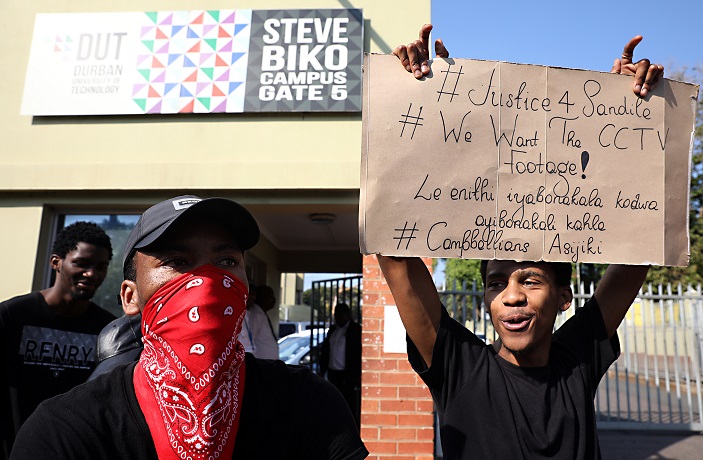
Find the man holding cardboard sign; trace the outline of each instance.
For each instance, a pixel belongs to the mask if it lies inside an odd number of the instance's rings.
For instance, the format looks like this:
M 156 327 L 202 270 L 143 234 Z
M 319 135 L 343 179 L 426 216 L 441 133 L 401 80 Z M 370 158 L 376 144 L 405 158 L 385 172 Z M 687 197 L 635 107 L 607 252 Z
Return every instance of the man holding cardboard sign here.
M 591 300 L 553 334 L 556 315 L 570 307 L 573 297 L 570 286 L 571 266 L 570 262 L 538 262 L 503 260 L 484 260 L 480 269 L 485 287 L 484 300 L 490 311 L 492 323 L 500 338 L 491 347 L 451 318 L 441 303 L 431 277 L 422 259 L 378 255 L 379 263 L 393 295 L 408 336 L 408 352 L 410 363 L 430 389 L 439 413 L 444 458 L 560 458 L 579 459 L 600 458 L 593 400 L 598 383 L 620 351 L 616 331 L 643 282 L 649 265 L 609 265 Z M 632 64 L 632 54 L 641 37 L 637 36 L 625 47 L 622 59 L 617 59 L 611 71 L 635 76 L 633 91 L 642 98 L 651 91 L 663 73 L 663 68 L 646 60 Z M 418 79 L 431 74 L 427 61 L 430 24 L 421 29 L 419 40 L 395 50 L 403 66 Z M 448 51 L 438 39 L 435 50 L 439 57 L 448 57 Z

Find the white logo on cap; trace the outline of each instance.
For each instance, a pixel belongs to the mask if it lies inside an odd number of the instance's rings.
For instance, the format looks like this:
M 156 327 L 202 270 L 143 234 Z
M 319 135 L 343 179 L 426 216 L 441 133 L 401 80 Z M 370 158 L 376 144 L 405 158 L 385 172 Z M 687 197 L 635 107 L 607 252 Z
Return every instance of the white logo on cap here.
M 173 207 L 174 205 L 175 210 L 180 210 L 189 208 L 189 207 L 198 202 L 202 200 L 198 198 L 186 198 L 188 199 L 184 199 L 176 200 L 172 201 Z

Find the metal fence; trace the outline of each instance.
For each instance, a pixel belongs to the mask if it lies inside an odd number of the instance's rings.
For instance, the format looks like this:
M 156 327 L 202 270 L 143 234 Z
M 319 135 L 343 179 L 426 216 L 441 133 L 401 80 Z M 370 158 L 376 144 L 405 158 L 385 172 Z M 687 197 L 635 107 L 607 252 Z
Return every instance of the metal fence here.
M 311 309 L 310 325 L 312 330 L 310 348 L 311 346 L 311 355 L 310 366 L 312 370 L 319 369 L 319 354 L 312 343 L 323 343 L 325 332 L 334 322 L 333 312 L 336 305 L 340 303 L 346 303 L 350 308 L 352 317 L 355 322 L 362 325 L 362 275 L 341 278 L 316 281 L 312 283 Z M 355 386 L 355 403 L 350 405 L 355 418 L 359 429 L 361 406 L 361 386 Z M 318 334 L 315 339 L 312 334 Z
M 315 281 L 312 283 L 311 310 L 311 327 L 322 328 L 331 326 L 333 319 L 333 307 L 338 303 L 346 303 L 350 308 L 352 317 L 357 323 L 361 324 L 362 276 L 350 276 L 346 277 L 326 280 Z
M 703 295 L 700 287 L 649 286 L 643 289 L 633 303 L 618 330 L 621 346 L 621 355 L 602 379 L 595 399 L 598 427 L 604 429 L 630 429 L 703 431 L 702 381 L 703 377 Z M 474 285 L 456 285 L 440 290 L 440 296 L 450 315 L 490 343 L 497 338 L 482 299 L 483 292 Z M 594 291 L 594 285 L 573 286 L 575 307 L 581 307 Z M 556 319 L 555 330 L 574 314 L 576 308 L 572 307 Z

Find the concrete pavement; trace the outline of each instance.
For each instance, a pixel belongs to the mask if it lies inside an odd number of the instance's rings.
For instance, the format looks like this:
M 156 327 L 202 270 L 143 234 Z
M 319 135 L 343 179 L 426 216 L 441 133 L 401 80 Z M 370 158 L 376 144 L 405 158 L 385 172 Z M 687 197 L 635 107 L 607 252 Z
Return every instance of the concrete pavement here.
M 694 460 L 703 459 L 703 435 L 698 433 L 677 433 L 650 431 L 634 431 L 600 430 L 599 435 L 603 460 Z

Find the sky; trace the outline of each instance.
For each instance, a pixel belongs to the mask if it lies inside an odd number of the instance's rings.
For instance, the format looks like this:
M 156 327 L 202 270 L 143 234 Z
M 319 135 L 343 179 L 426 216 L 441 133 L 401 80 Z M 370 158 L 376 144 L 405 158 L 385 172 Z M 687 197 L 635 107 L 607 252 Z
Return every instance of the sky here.
M 703 67 L 703 32 L 697 32 L 703 24 L 703 0 L 631 1 L 616 0 L 583 2 L 546 0 L 499 0 L 494 2 L 466 0 L 432 0 L 431 16 L 434 27 L 432 39 L 442 38 L 452 57 L 492 60 L 604 71 L 610 71 L 614 59 L 620 57 L 626 43 L 636 35 L 643 35 L 643 39 L 634 52 L 635 61 L 647 57 L 651 62 L 665 65 L 665 75 L 684 68 Z M 340 274 L 306 274 L 303 288 L 308 290 L 313 280 L 337 278 Z M 435 275 L 435 283 L 441 284 L 443 277 L 443 264 L 439 263 Z M 417 37 L 413 34 L 408 41 Z
M 636 34 L 645 37 L 635 50 L 635 59 L 648 58 L 670 70 L 703 65 L 703 35 L 700 31 L 703 2 L 699 0 L 635 1 L 613 0 L 608 1 L 596 0 L 585 2 L 544 0 L 499 0 L 494 2 L 466 0 L 432 0 L 433 38 L 442 38 L 452 57 L 492 60 L 594 70 L 609 71 L 615 58 L 620 57 L 624 46 Z

